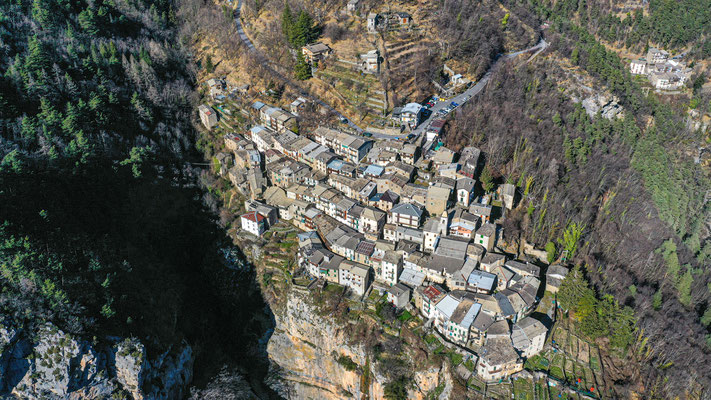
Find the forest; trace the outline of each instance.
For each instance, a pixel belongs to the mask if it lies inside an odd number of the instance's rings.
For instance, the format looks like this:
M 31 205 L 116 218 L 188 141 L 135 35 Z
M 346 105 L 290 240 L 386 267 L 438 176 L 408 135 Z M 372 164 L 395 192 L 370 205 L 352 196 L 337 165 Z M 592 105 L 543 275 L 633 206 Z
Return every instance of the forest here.
M 246 345 L 263 335 L 263 325 L 242 323 L 265 309 L 261 296 L 253 290 L 234 291 L 235 284 L 252 289 L 253 271 L 219 225 L 207 193 L 198 185 L 202 171 L 191 165 L 203 159 L 195 148 L 196 64 L 183 37 L 191 33 L 184 29 L 181 7 L 201 7 L 203 2 L 83 0 L 22 0 L 2 2 L 0 6 L 0 211 L 0 313 L 28 329 L 49 320 L 68 333 L 101 341 L 110 336 L 134 336 L 146 341 L 150 357 L 185 339 L 197 347 L 196 380 L 204 379 L 227 360 L 251 363 L 254 371 L 261 371 L 256 346 Z
M 611 2 L 580 0 L 533 2 L 533 8 L 538 10 L 545 19 L 561 19 L 574 22 L 601 39 L 624 47 L 638 53 L 645 52 L 647 47 L 658 46 L 662 48 L 684 52 L 697 59 L 708 58 L 711 54 L 711 2 L 707 0 L 650 0 L 646 9 L 639 7 L 630 7 L 634 2 Z

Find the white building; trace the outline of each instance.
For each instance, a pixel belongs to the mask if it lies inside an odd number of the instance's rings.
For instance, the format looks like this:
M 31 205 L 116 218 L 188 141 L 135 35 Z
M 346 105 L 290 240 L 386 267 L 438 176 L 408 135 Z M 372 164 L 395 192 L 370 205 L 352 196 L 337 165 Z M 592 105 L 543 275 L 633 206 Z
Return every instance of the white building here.
M 359 296 L 363 295 L 367 289 L 369 282 L 369 269 L 364 266 L 347 261 L 343 261 L 339 267 L 339 284 L 350 288 L 353 292 Z
M 527 358 L 539 353 L 543 350 L 547 333 L 547 328 L 539 321 L 531 317 L 526 317 L 517 322 L 512 328 L 511 337 L 513 345 L 518 351 L 521 356 Z
M 242 229 L 256 236 L 261 236 L 267 229 L 266 222 L 266 218 L 255 211 L 251 211 L 241 216 L 241 225 Z
M 476 232 L 475 237 L 475 243 L 480 245 L 484 247 L 487 251 L 487 252 L 492 250 L 495 244 L 496 236 L 496 226 L 493 224 L 486 223 L 479 228 Z
M 218 124 L 218 118 L 216 112 L 212 108 L 208 106 L 203 104 L 198 107 L 200 118 L 202 123 L 207 129 L 211 129 Z
M 636 75 L 642 75 L 646 74 L 647 70 L 647 65 L 646 60 L 642 59 L 637 59 L 639 60 L 635 60 L 630 63 L 630 70 L 631 74 Z
M 382 275 L 382 280 L 392 286 L 398 283 L 398 278 L 401 272 L 402 272 L 403 264 L 401 255 L 397 252 L 392 250 L 386 252 L 384 257 L 381 263 Z
M 474 179 L 468 178 L 459 178 L 456 182 L 456 192 L 457 202 L 465 207 L 469 207 L 474 195 L 474 189 L 476 182 Z
M 388 302 L 392 303 L 395 307 L 399 308 L 403 308 L 409 303 L 411 290 L 406 286 L 399 283 L 387 289 L 387 298 Z
M 402 108 L 400 116 L 401 123 L 411 128 L 415 128 L 420 122 L 422 107 L 419 103 L 408 103 Z

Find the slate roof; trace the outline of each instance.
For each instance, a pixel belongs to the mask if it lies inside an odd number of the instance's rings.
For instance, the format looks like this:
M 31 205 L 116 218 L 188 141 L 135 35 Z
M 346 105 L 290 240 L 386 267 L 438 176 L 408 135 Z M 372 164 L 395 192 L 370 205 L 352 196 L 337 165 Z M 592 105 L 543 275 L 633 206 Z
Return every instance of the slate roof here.
M 411 268 L 405 267 L 402 272 L 399 278 L 399 281 L 407 285 L 412 287 L 416 287 L 421 286 L 425 278 L 425 274 L 419 271 L 415 270 Z
M 480 235 L 486 237 L 491 237 L 495 235 L 496 230 L 496 226 L 492 224 L 486 224 L 482 225 L 476 232 L 477 235 Z
M 388 288 L 388 290 L 387 291 L 392 294 L 396 297 L 398 297 L 403 294 L 408 292 L 412 289 L 400 283 L 398 283 Z
M 493 295 L 499 305 L 501 312 L 504 317 L 514 316 L 516 313 L 509 299 L 503 294 L 500 292 Z
M 388 190 L 382 194 L 379 200 L 382 201 L 386 201 L 394 204 L 398 201 L 400 196 L 396 193 L 390 190 Z
M 481 264 L 492 264 L 498 261 L 507 259 L 506 258 L 506 256 L 502 254 L 490 252 L 489 252 L 480 260 Z
M 513 346 L 509 338 L 504 339 L 496 339 L 487 341 L 486 345 L 479 351 L 480 358 L 484 360 L 489 365 L 493 366 L 498 365 L 502 365 L 516 362 L 519 358 L 518 354 L 513 347 Z
M 473 328 L 480 332 L 486 332 L 489 328 L 494 322 L 493 318 L 487 313 L 483 312 L 479 312 L 474 320 L 472 324 L 472 328 Z
M 436 249 L 435 254 L 446 257 L 461 259 L 463 261 L 464 261 L 469 240 L 457 238 L 447 237 L 441 238 Z
M 415 217 L 419 219 L 422 215 L 422 210 L 418 207 L 410 203 L 403 203 L 394 206 L 391 210 L 391 213 L 395 214 L 396 213 L 410 216 Z
M 467 280 L 468 284 L 477 288 L 484 289 L 482 290 L 492 291 L 495 283 L 496 275 L 483 271 L 477 270 L 472 271 Z
M 469 329 L 473 322 L 475 318 L 481 309 L 481 304 L 475 303 L 473 300 L 465 298 L 459 304 L 455 310 L 451 317 L 451 321 L 461 326 L 466 329 Z
M 529 263 L 525 263 L 518 261 L 510 260 L 505 263 L 506 267 L 513 271 L 524 275 L 526 274 L 538 277 L 540 274 L 540 268 L 533 264 Z
M 456 182 L 456 189 L 457 191 L 462 190 L 464 190 L 468 192 L 472 192 L 474 189 L 476 182 L 474 179 L 468 178 L 459 178 Z

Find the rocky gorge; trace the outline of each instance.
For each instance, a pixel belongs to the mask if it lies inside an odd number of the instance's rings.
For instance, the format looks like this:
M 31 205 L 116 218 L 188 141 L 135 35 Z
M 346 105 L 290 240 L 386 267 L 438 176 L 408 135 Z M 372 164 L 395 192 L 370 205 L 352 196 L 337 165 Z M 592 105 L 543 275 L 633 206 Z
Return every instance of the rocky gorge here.
M 0 393 L 7 393 L 23 399 L 42 399 L 57 398 L 88 399 L 107 398 L 116 393 L 120 398 L 145 399 L 172 399 L 184 397 L 186 385 L 192 380 L 194 356 L 191 346 L 184 342 L 148 360 L 145 347 L 139 340 L 132 338 L 113 338 L 102 344 L 97 344 L 73 337 L 50 323 L 43 324 L 36 332 L 14 326 L 11 321 L 5 320 L 0 325 Z
M 353 338 L 355 320 L 341 324 L 320 311 L 308 292 L 293 288 L 287 295 L 287 303 L 283 309 L 275 311 L 276 326 L 267 347 L 270 363 L 269 385 L 283 397 L 289 399 L 311 398 L 320 399 L 366 398 L 371 399 L 384 399 L 384 388 L 389 380 L 365 342 Z M 446 362 L 415 364 L 413 359 L 408 357 L 406 367 L 412 374 L 413 385 L 408 389 L 408 398 L 421 400 L 441 386 L 438 398 L 445 399 L 450 398 L 453 382 L 449 366 Z

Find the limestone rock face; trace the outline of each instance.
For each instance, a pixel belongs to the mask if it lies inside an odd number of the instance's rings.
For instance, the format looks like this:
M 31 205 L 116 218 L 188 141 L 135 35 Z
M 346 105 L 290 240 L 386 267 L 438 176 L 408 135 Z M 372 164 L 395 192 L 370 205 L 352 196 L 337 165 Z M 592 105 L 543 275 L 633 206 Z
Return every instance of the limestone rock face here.
M 186 387 L 192 378 L 192 349 L 185 343 L 149 360 L 144 345 L 136 339 L 121 340 L 112 346 L 98 346 L 64 332 L 51 323 L 46 323 L 32 330 L 14 326 L 12 321 L 0 319 L 0 399 L 11 395 L 25 399 L 86 399 L 109 398 L 116 393 L 132 399 L 170 399 L 182 397 Z
M 340 326 L 332 321 L 331 316 L 321 316 L 307 298 L 308 294 L 292 289 L 288 294 L 287 303 L 284 311 L 275 313 L 276 327 L 268 343 L 267 350 L 271 363 L 270 376 L 266 383 L 284 398 L 291 399 L 313 398 L 318 399 L 331 399 L 358 398 L 383 399 L 387 378 L 378 372 L 372 362 L 366 363 L 367 355 L 365 346 L 348 342 L 348 326 Z M 414 386 L 409 390 L 408 398 L 423 399 L 440 384 L 444 383 L 451 387 L 451 379 L 447 368 L 430 368 L 422 371 L 413 370 Z M 337 361 L 340 356 L 347 356 L 359 366 L 358 370 L 350 371 Z M 366 384 L 361 372 L 366 366 L 370 364 L 369 379 Z
M 150 366 L 149 362 L 145 360 L 145 348 L 142 343 L 135 339 L 126 339 L 119 343 L 115 355 L 115 365 L 116 377 L 121 386 L 132 395 L 134 399 L 139 400 L 144 398 L 142 388 L 146 373 Z

